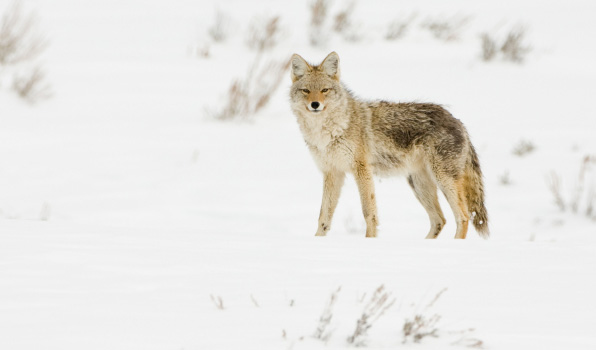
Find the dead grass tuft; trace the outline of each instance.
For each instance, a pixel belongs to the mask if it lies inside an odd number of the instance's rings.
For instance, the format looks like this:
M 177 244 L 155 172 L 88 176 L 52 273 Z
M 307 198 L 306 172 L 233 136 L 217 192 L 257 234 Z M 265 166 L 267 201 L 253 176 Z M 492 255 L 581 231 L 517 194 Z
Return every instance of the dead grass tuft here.
M 222 121 L 240 119 L 249 120 L 251 116 L 258 112 L 266 106 L 274 93 L 278 88 L 289 67 L 290 63 L 290 59 L 280 60 L 270 60 L 261 65 L 261 55 L 259 54 L 252 63 L 245 78 L 234 80 L 228 90 L 226 102 L 220 112 L 214 114 L 215 118 Z
M 392 293 L 386 291 L 384 285 L 380 285 L 375 291 L 368 302 L 365 306 L 361 316 L 357 321 L 356 327 L 352 335 L 347 339 L 348 343 L 352 344 L 355 346 L 365 346 L 367 341 L 367 332 L 380 317 L 395 303 L 396 299 L 392 297 Z
M 12 89 L 16 92 L 18 96 L 22 98 L 30 104 L 35 104 L 43 100 L 50 98 L 52 94 L 50 86 L 47 84 L 45 72 L 39 67 L 35 67 L 30 71 L 23 74 L 15 73 L 12 84 Z
M 508 170 L 507 170 L 499 176 L 499 183 L 504 186 L 508 186 L 512 184 L 512 181 Z
M 314 334 L 313 335 L 314 338 L 327 342 L 333 334 L 333 330 L 329 329 L 329 326 L 333 317 L 333 308 L 338 298 L 339 292 L 341 291 L 341 287 L 338 287 L 338 289 L 332 293 L 327 304 L 326 305 L 324 310 L 319 319 L 319 322 Z
M 520 157 L 524 156 L 531 153 L 535 150 L 535 145 L 530 141 L 524 140 L 520 140 L 514 147 L 512 151 L 513 154 Z
M 15 2 L 3 15 L 0 24 L 0 65 L 13 65 L 27 61 L 31 61 L 39 57 L 48 46 L 48 41 L 38 33 L 37 28 L 39 20 L 34 13 L 24 14 L 21 6 L 19 2 Z
M 248 29 L 246 42 L 249 48 L 259 51 L 262 51 L 270 49 L 277 45 L 281 37 L 280 22 L 280 16 L 274 16 L 266 18 L 257 17 L 253 19 Z
M 454 15 L 456 16 L 448 17 L 432 18 L 428 19 L 421 24 L 422 27 L 428 29 L 436 39 L 447 41 L 454 41 L 459 40 L 466 25 L 471 21 L 472 17 L 468 16 Z
M 217 309 L 222 310 L 226 309 L 224 308 L 223 299 L 220 297 L 222 296 L 214 296 L 212 293 L 210 296 L 212 302 L 213 302 Z
M 328 15 L 330 4 L 330 0 L 315 0 L 310 3 L 310 10 L 311 18 L 309 30 L 309 41 L 312 46 L 323 46 L 326 42 L 328 38 L 329 34 L 324 30 L 325 23 Z
M 531 51 L 530 47 L 524 44 L 526 30 L 523 26 L 519 26 L 510 30 L 500 48 L 500 50 L 503 55 L 504 59 L 510 61 L 518 63 L 522 63 L 524 60 L 526 55 Z
M 333 29 L 336 32 L 341 33 L 345 31 L 352 26 L 352 16 L 355 6 L 355 1 L 350 2 L 334 16 L 334 20 Z
M 481 38 L 482 58 L 485 61 L 490 61 L 494 59 L 497 55 L 499 50 L 498 45 L 495 39 L 489 34 L 485 32 L 480 35 Z
M 553 197 L 555 205 L 562 211 L 569 209 L 573 214 L 581 214 L 583 207 L 585 216 L 596 221 L 596 216 L 594 212 L 594 203 L 596 200 L 596 190 L 593 173 L 596 162 L 596 156 L 585 155 L 581 160 L 577 178 L 569 200 L 565 200 L 563 195 L 561 178 L 554 170 L 546 177 L 547 185 Z
M 209 26 L 208 32 L 209 36 L 216 42 L 220 43 L 225 41 L 229 35 L 231 24 L 231 20 L 229 16 L 225 13 L 218 9 L 215 14 L 215 18 L 214 22 L 210 28 Z
M 415 13 L 408 16 L 404 17 L 397 18 L 389 23 L 387 31 L 385 35 L 385 39 L 391 41 L 403 38 L 411 26 L 417 16 Z
M 441 316 L 437 314 L 427 315 L 426 314 L 448 288 L 444 288 L 436 294 L 432 301 L 427 304 L 422 311 L 417 313 L 411 318 L 406 319 L 402 328 L 403 338 L 403 342 L 404 344 L 411 341 L 418 343 L 423 339 L 427 337 L 438 337 L 438 330 L 437 323 L 441 320 Z
M 523 63 L 528 53 L 531 52 L 531 47 L 525 43 L 526 29 L 524 26 L 519 25 L 509 30 L 503 39 L 499 39 L 497 35 L 486 32 L 481 33 L 480 37 L 481 41 L 481 56 L 484 61 L 488 62 L 500 57 L 504 60 L 516 63 Z

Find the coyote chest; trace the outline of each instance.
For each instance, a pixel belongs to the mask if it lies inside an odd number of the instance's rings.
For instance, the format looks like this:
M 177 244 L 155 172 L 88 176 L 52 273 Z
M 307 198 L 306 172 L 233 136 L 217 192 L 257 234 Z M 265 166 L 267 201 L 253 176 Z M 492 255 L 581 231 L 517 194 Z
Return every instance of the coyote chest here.
M 356 145 L 345 136 L 347 125 L 339 125 L 335 123 L 326 125 L 320 121 L 310 122 L 303 120 L 300 124 L 304 139 L 308 146 L 318 166 L 322 170 L 335 170 L 347 172 L 350 171 L 354 162 L 354 156 Z

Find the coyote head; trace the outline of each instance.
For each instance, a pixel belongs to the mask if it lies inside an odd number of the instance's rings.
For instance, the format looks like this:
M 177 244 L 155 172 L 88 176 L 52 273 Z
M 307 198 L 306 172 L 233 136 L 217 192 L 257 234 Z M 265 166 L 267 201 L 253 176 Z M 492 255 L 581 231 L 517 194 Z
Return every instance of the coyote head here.
M 293 109 L 301 114 L 307 113 L 317 114 L 333 108 L 342 103 L 343 91 L 339 81 L 339 56 L 334 51 L 325 58 L 321 64 L 317 66 L 313 66 L 307 63 L 301 56 L 294 54 L 291 60 L 291 77 L 293 83 L 291 89 L 291 100 Z

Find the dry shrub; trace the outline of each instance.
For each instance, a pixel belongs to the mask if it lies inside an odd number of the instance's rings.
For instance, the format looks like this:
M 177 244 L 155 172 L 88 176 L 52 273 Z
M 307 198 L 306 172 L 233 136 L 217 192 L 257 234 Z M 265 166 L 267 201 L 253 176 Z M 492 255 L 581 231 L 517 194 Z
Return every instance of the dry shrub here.
M 258 17 L 253 19 L 247 33 L 247 44 L 250 48 L 258 51 L 262 51 L 273 48 L 279 41 L 281 36 L 280 23 L 280 16 L 274 16 L 267 18 L 262 18 Z
M 315 0 L 311 2 L 310 7 L 311 18 L 309 30 L 309 41 L 312 46 L 321 46 L 325 44 L 329 35 L 324 28 L 328 13 L 330 4 L 330 0 Z
M 582 203 L 585 203 L 584 208 L 584 214 L 589 218 L 596 219 L 594 211 L 594 203 L 596 200 L 596 190 L 593 175 L 589 187 L 587 184 L 590 175 L 593 174 L 593 168 L 596 164 L 596 156 L 585 155 L 581 161 L 575 186 L 568 201 L 565 200 L 562 191 L 561 178 L 555 171 L 551 172 L 547 179 L 547 185 L 554 199 L 554 202 L 561 211 L 565 211 L 569 208 L 573 214 L 577 214 L 581 213 Z
M 349 2 L 346 7 L 342 9 L 334 16 L 334 20 L 333 29 L 336 32 L 341 33 L 348 29 L 352 25 L 352 21 L 351 17 L 355 7 L 355 2 Z
M 552 171 L 547 177 L 547 185 L 552 194 L 554 198 L 555 203 L 561 211 L 565 211 L 566 205 L 561 192 L 561 181 L 560 177 L 556 172 Z
M 513 154 L 520 157 L 524 156 L 534 151 L 535 149 L 535 145 L 530 141 L 524 140 L 520 140 L 515 146 L 512 151 Z
M 12 89 L 22 98 L 30 104 L 34 104 L 42 100 L 50 98 L 52 95 L 50 86 L 45 81 L 45 73 L 40 67 L 35 67 L 30 71 L 21 75 L 15 73 L 12 84 Z
M 510 61 L 518 63 L 522 63 L 527 53 L 531 51 L 530 47 L 524 44 L 525 35 L 526 31 L 524 27 L 519 26 L 510 30 L 501 46 L 500 50 L 503 55 L 504 59 Z
M 428 19 L 421 24 L 422 27 L 428 29 L 432 34 L 436 38 L 440 40 L 447 41 L 452 41 L 459 40 L 462 32 L 466 25 L 470 22 L 471 18 L 470 16 L 455 15 L 449 18 L 442 17 L 440 18 L 434 18 Z
M 365 346 L 367 339 L 367 332 L 380 317 L 394 304 L 396 299 L 392 297 L 392 293 L 386 291 L 383 284 L 376 289 L 368 303 L 365 306 L 362 315 L 357 321 L 356 327 L 352 335 L 347 339 L 348 343 L 358 346 Z
M 390 22 L 388 26 L 388 29 L 385 35 L 385 39 L 390 41 L 398 39 L 403 38 L 412 24 L 417 15 L 412 13 L 410 16 L 397 18 Z
M 210 296 L 211 301 L 213 302 L 217 309 L 222 310 L 226 309 L 224 308 L 223 299 L 220 297 L 222 296 L 214 296 L 212 293 Z
M 215 20 L 211 27 L 208 29 L 208 33 L 211 38 L 216 42 L 224 42 L 228 37 L 230 30 L 231 21 L 229 16 L 222 11 L 218 10 L 215 15 Z
M 311 14 L 311 26 L 318 27 L 322 26 L 325 22 L 328 12 L 330 4 L 330 0 L 315 0 L 310 4 Z
M 485 32 L 480 35 L 481 39 L 482 57 L 483 61 L 488 61 L 493 60 L 496 56 L 498 52 L 498 45 L 495 39 Z
M 199 58 L 203 58 L 205 59 L 211 57 L 210 46 L 208 43 L 204 43 L 191 48 L 190 47 L 190 52 L 192 56 L 195 56 Z
M 215 113 L 215 118 L 219 120 L 248 119 L 256 113 L 266 106 L 273 94 L 278 88 L 289 67 L 290 63 L 290 59 L 280 60 L 269 60 L 264 64 L 260 64 L 262 55 L 257 55 L 248 72 L 247 76 L 243 79 L 238 79 L 233 82 L 228 90 L 226 103 L 221 112 Z
M 19 2 L 15 2 L 3 15 L 0 24 L 0 65 L 12 65 L 33 60 L 40 56 L 47 47 L 48 43 L 37 31 L 38 19 L 33 13 L 28 14 L 24 14 L 21 6 Z
M 354 11 L 356 2 L 350 2 L 334 16 L 333 29 L 335 32 L 341 34 L 344 39 L 349 42 L 357 42 L 361 41 L 364 37 L 361 23 L 354 23 L 352 19 L 352 15 Z
M 32 104 L 36 103 L 51 96 L 50 86 L 45 82 L 45 72 L 35 62 L 47 47 L 48 42 L 37 32 L 38 18 L 32 13 L 25 14 L 19 2 L 15 2 L 2 16 L 0 24 L 0 72 L 12 76 L 11 88 L 20 97 Z
M 333 317 L 333 308 L 338 298 L 339 293 L 341 290 L 340 286 L 336 291 L 332 293 L 327 304 L 326 305 L 324 310 L 319 319 L 319 323 L 313 335 L 314 338 L 327 342 L 330 338 L 333 332 L 333 330 L 328 329 L 329 326 Z
M 441 318 L 441 316 L 437 314 L 431 316 L 419 315 L 421 314 L 413 316 L 415 317 L 411 320 L 407 319 L 406 320 L 403 326 L 403 336 L 404 338 L 403 343 L 406 343 L 409 339 L 416 343 L 418 343 L 424 338 L 428 336 L 438 337 L 438 329 L 436 325 Z
M 457 339 L 451 343 L 451 345 L 464 346 L 469 348 L 473 348 L 480 349 L 484 348 L 484 342 L 479 339 L 474 337 L 475 328 L 469 328 L 461 331 L 451 332 L 453 334 L 459 335 Z
M 410 319 L 406 319 L 402 328 L 403 338 L 403 343 L 406 343 L 410 340 L 418 344 L 424 337 L 438 337 L 438 331 L 437 324 L 440 320 L 441 316 L 437 314 L 425 315 L 447 289 L 446 287 L 436 294 L 432 301 L 424 308 L 422 312 L 417 313 Z
M 507 186 L 512 184 L 512 181 L 508 170 L 507 170 L 499 176 L 499 183 L 504 186 Z
M 497 35 L 486 32 L 480 34 L 481 44 L 481 56 L 484 61 L 491 61 L 500 56 L 503 60 L 518 63 L 522 63 L 529 52 L 531 52 L 531 47 L 525 43 L 526 30 L 524 26 L 519 25 L 509 30 L 503 39 L 499 39 Z

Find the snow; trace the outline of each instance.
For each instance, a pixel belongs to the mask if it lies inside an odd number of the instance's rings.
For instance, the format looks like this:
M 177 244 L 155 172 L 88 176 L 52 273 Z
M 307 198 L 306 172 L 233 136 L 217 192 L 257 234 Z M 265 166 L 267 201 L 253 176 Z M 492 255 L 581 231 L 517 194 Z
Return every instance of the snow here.
M 93 1 L 25 1 L 26 8 L 34 10 L 51 45 L 42 58 L 55 96 L 31 107 L 15 97 L 3 83 L 0 91 L 0 349 L 345 349 L 370 295 L 382 284 L 397 302 L 374 323 L 367 336 L 367 348 L 455 348 L 462 331 L 475 328 L 464 336 L 481 340 L 485 349 L 596 349 L 595 320 L 596 221 L 584 214 L 590 188 L 596 186 L 596 164 L 589 167 L 579 213 L 558 210 L 546 181 L 553 170 L 561 177 L 561 195 L 569 202 L 578 183 L 581 160 L 596 153 L 596 117 L 591 101 L 596 92 L 594 4 L 590 1 L 550 2 L 524 1 L 374 1 L 357 3 L 354 17 L 364 39 L 353 43 L 333 34 L 327 46 L 313 49 L 307 41 L 308 3 L 267 1 Z M 340 55 L 343 81 L 361 98 L 430 101 L 443 104 L 466 125 L 479 154 L 485 177 L 491 239 L 484 242 L 471 228 L 466 241 L 453 241 L 455 228 L 446 200 L 440 198 L 448 223 L 437 241 L 423 240 L 428 230 L 428 218 L 402 177 L 375 181 L 380 221 L 379 238 L 365 239 L 358 193 L 352 178 L 346 181 L 330 233 L 326 238 L 314 238 L 322 188 L 321 176 L 308 153 L 287 102 L 289 73 L 269 105 L 250 122 L 216 122 L 205 111 L 220 109 L 230 82 L 245 73 L 255 53 L 246 47 L 243 33 L 253 16 L 280 14 L 285 37 L 268 55 L 281 59 L 295 52 L 316 63 L 333 49 Z M 504 30 L 519 23 L 527 26 L 531 52 L 523 65 L 498 60 L 486 64 L 479 59 L 479 32 Z M 428 16 L 473 16 L 457 42 L 441 42 L 417 25 Z M 438 337 L 402 345 L 404 320 L 417 314 L 440 315 Z M 384 41 L 386 23 L 401 14 L 417 13 L 415 24 L 402 40 Z M 233 19 L 228 42 L 211 43 L 207 33 L 219 8 Z M 340 287 L 327 343 L 312 337 L 332 293 Z M 511 152 L 521 140 L 531 141 L 536 150 L 520 157 Z M 210 43 L 210 58 L 192 57 L 192 47 Z M 445 287 L 447 291 L 428 309 L 429 302 Z M 224 310 L 218 309 L 210 297 L 222 298 Z M 502 185 L 500 178 L 508 172 L 511 184 Z

